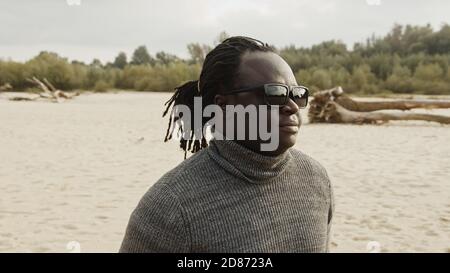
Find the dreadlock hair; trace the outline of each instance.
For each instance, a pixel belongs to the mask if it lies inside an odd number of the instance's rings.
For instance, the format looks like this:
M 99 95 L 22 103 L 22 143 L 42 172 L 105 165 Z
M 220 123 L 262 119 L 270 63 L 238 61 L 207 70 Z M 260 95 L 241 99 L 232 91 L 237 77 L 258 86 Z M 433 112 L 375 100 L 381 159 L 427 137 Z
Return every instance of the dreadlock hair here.
M 271 52 L 275 50 L 267 44 L 255 39 L 243 36 L 235 36 L 226 39 L 218 45 L 206 55 L 202 68 L 199 80 L 189 81 L 180 86 L 176 87 L 173 96 L 165 103 L 166 107 L 163 117 L 167 114 L 170 108 L 172 109 L 164 142 L 170 140 L 175 128 L 175 124 L 179 118 L 174 115 L 174 108 L 178 105 L 187 105 L 193 114 L 194 110 L 194 97 L 202 97 L 202 111 L 207 105 L 214 104 L 214 98 L 220 89 L 231 90 L 235 81 L 240 63 L 241 56 L 246 52 L 262 51 L 263 52 Z M 187 151 L 194 153 L 208 146 L 208 144 L 203 134 L 196 134 L 201 135 L 201 139 L 197 139 L 193 126 L 194 115 L 191 115 L 190 128 L 185 128 L 186 124 L 179 124 L 179 132 L 183 135 L 186 130 L 190 132 L 189 141 L 181 137 L 180 146 L 184 151 L 184 157 L 186 160 Z M 212 118 L 206 118 L 202 117 L 202 128 Z

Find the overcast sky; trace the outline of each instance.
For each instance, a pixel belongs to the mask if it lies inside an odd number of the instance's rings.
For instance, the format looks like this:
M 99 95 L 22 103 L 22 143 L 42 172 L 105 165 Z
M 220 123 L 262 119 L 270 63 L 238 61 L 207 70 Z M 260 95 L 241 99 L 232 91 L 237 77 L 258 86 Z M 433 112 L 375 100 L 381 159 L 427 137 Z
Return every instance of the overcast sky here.
M 0 58 L 24 61 L 34 56 L 41 50 L 53 51 L 65 57 L 90 62 L 94 57 L 104 61 L 112 61 L 119 51 L 124 51 L 129 55 L 139 45 L 146 45 L 151 54 L 162 50 L 187 58 L 186 44 L 196 42 L 211 44 L 221 31 L 225 31 L 231 35 L 244 35 L 253 37 L 276 46 L 283 46 L 293 44 L 300 46 L 308 46 L 327 40 L 338 39 L 351 46 L 354 42 L 363 41 L 373 33 L 383 35 L 390 30 L 394 23 L 422 25 L 430 23 L 437 29 L 444 23 L 450 23 L 450 1 L 446 0 L 268 0 L 0 0 Z M 77 1 L 81 1 L 81 5 L 76 5 Z

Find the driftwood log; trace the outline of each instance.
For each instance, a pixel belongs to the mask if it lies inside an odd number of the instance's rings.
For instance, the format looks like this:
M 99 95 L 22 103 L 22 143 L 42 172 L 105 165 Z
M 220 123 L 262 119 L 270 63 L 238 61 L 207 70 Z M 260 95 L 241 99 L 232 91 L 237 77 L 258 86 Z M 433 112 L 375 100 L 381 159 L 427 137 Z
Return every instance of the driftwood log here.
M 443 124 L 450 124 L 450 117 L 438 115 L 409 112 L 404 111 L 416 108 L 434 109 L 432 108 L 450 108 L 450 101 L 413 100 L 374 101 L 356 101 L 345 94 L 341 87 L 336 87 L 332 89 L 320 91 L 315 93 L 311 102 L 308 114 L 311 123 L 318 123 L 322 122 L 335 123 L 354 123 L 358 124 L 369 123 L 383 123 L 392 120 L 418 120 L 436 122 Z M 380 110 L 402 110 L 402 112 L 395 112 L 377 111 Z
M 33 101 L 39 99 L 45 99 L 49 100 L 53 102 L 58 102 L 62 99 L 71 99 L 76 96 L 80 94 L 79 92 L 72 93 L 64 92 L 56 88 L 44 77 L 42 81 L 34 77 L 27 79 L 27 81 L 34 84 L 40 91 L 37 96 L 31 97 L 14 97 L 9 100 L 16 101 Z
M 13 87 L 12 86 L 10 83 L 6 83 L 2 85 L 0 85 L 0 91 L 8 91 L 12 90 Z

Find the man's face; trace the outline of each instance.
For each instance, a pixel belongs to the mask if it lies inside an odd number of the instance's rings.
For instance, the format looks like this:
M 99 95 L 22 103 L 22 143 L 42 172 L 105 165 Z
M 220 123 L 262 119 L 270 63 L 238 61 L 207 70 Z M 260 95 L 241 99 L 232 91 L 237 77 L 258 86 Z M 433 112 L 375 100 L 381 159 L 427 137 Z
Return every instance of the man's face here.
M 281 57 L 274 53 L 270 52 L 248 52 L 242 56 L 237 78 L 235 82 L 235 88 L 241 88 L 255 86 L 259 86 L 268 83 L 278 83 L 290 85 L 297 85 L 293 72 L 289 66 Z M 252 140 L 238 141 L 243 145 L 255 151 L 272 155 L 276 155 L 282 153 L 295 144 L 301 121 L 298 105 L 289 98 L 287 105 L 279 107 L 279 128 L 273 128 L 279 130 L 279 146 L 275 151 L 267 152 L 260 151 L 260 140 Z M 241 105 L 245 106 L 250 105 L 266 105 L 264 99 L 264 93 L 260 91 L 250 91 L 226 96 L 216 95 L 216 104 L 223 105 Z M 270 116 L 267 121 L 270 123 Z M 269 129 L 271 124 L 268 124 Z

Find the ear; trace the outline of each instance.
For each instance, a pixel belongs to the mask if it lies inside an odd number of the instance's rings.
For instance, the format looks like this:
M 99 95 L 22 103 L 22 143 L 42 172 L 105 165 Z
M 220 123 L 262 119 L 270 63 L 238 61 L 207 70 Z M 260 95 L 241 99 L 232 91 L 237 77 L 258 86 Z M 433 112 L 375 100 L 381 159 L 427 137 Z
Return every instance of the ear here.
M 228 103 L 227 96 L 219 94 L 218 94 L 216 95 L 215 95 L 214 99 L 214 103 L 220 107 L 224 110 L 225 110 L 225 108 Z

